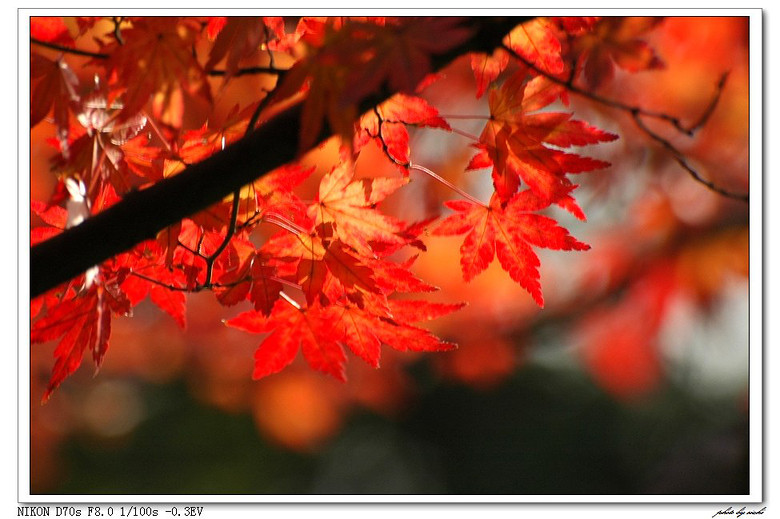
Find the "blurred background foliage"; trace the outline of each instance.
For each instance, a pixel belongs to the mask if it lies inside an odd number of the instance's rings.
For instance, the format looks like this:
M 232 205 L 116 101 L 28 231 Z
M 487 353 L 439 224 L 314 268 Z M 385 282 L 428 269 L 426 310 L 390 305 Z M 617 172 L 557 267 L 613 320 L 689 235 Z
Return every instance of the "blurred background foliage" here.
M 542 310 L 495 265 L 468 285 L 460 277 L 456 239 L 427 237 L 428 250 L 415 264 L 417 275 L 441 287 L 437 301 L 469 301 L 469 307 L 435 324 L 434 332 L 461 345 L 457 351 L 419 356 L 384 349 L 379 371 L 353 359 L 348 366 L 348 384 L 337 383 L 297 363 L 281 373 L 257 382 L 251 381 L 252 355 L 259 339 L 221 325 L 238 310 L 221 308 L 210 294 L 194 294 L 188 298 L 188 329 L 183 333 L 170 318 L 144 302 L 131 318 L 114 320 L 110 351 L 96 378 L 85 365 L 43 407 L 39 403 L 52 367 L 54 343 L 31 349 L 31 491 L 43 494 L 731 494 L 748 493 L 748 205 L 713 194 L 682 171 L 672 157 L 641 134 L 626 115 L 573 97 L 570 109 L 581 119 L 622 136 L 596 151 L 614 167 L 582 176 L 578 199 L 589 218 L 584 225 L 558 211 L 553 216 L 593 249 L 585 254 L 542 251 L 542 284 L 547 305 Z M 704 176 L 733 191 L 748 191 L 748 26 L 745 18 L 668 18 L 646 37 L 667 65 L 665 70 L 631 75 L 619 74 L 598 93 L 694 121 L 707 106 L 722 72 L 730 74 L 714 114 L 694 138 L 669 136 Z M 413 136 L 411 158 L 477 195 L 486 190 L 489 175 L 463 171 L 471 155 L 459 135 L 420 131 Z M 486 113 L 485 99 L 477 100 L 467 60 L 455 62 L 425 94 L 444 114 Z M 427 178 L 417 178 L 384 206 L 410 220 L 434 216 L 453 194 Z M 47 200 L 55 183 L 46 161 L 56 152 L 46 142 L 52 125 L 40 124 L 31 133 L 32 199 Z M 256 91 L 263 79 L 246 75 L 220 90 L 223 117 L 243 92 Z M 365 176 L 394 175 L 379 150 L 365 149 L 358 163 L 358 172 Z M 305 158 L 323 174 L 334 159 L 335 147 L 326 146 Z M 479 133 L 483 120 L 453 122 L 464 132 Z M 193 128 L 217 114 L 189 114 Z

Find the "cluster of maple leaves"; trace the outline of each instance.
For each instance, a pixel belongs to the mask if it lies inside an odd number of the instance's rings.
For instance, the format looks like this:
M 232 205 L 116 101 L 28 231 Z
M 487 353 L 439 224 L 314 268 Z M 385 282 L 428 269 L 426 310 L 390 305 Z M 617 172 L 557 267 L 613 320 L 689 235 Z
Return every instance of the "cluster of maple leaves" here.
M 112 317 L 128 315 L 146 297 L 185 327 L 186 293 L 209 289 L 225 307 L 249 301 L 250 309 L 227 321 L 227 325 L 265 336 L 255 353 L 255 379 L 283 370 L 300 351 L 311 367 L 344 381 L 347 350 L 377 368 L 382 344 L 401 351 L 437 351 L 455 348 L 420 325 L 458 310 L 462 303 L 435 303 L 415 295 L 437 290 L 411 272 L 416 257 L 425 251 L 424 235 L 465 235 L 459 253 L 465 282 L 482 273 L 497 256 L 501 267 L 542 306 L 539 261 L 534 249 L 585 250 L 589 248 L 543 212 L 555 205 L 585 220 L 573 194 L 577 186 L 570 176 L 608 167 L 606 162 L 579 155 L 573 149 L 618 138 L 552 106 L 567 103 L 567 83 L 580 78 L 589 89 L 610 78 L 615 64 L 629 71 L 657 68 L 661 62 L 639 38 L 657 19 L 538 18 L 515 27 L 492 54 L 470 53 L 477 97 L 489 95 L 484 129 L 472 144 L 475 151 L 467 169 L 490 171 L 494 193 L 487 202 L 475 198 L 411 159 L 409 127 L 451 132 L 450 122 L 420 92 L 433 81 L 444 81 L 431 66 L 431 56 L 455 47 L 469 36 L 468 24 L 457 18 L 305 18 L 290 20 L 275 17 L 31 19 L 31 124 L 52 123 L 58 155 L 52 166 L 60 181 L 49 202 L 33 201 L 30 208 L 42 223 L 31 230 L 32 246 L 75 224 L 74 213 L 96 214 L 121 201 L 123 195 L 177 174 L 253 130 L 264 114 L 295 102 L 303 103 L 300 133 L 301 153 L 309 150 L 326 124 L 341 141 L 341 162 L 321 179 L 314 200 L 306 200 L 296 191 L 315 171 L 294 161 L 265 175 L 227 199 L 159 232 L 156 240 L 146 241 L 31 301 L 31 343 L 58 340 L 55 365 L 44 399 L 79 366 L 86 350 L 98 368 L 109 346 Z M 443 218 L 410 223 L 380 211 L 383 200 L 409 183 L 411 170 L 425 172 L 454 190 Z M 277 77 L 276 85 L 236 108 L 224 125 L 186 128 L 183 115 L 191 104 L 214 106 L 213 78 L 225 84 L 249 73 Z M 357 178 L 354 168 L 357 157 L 368 145 L 376 145 L 399 172 L 391 177 Z M 362 103 L 379 90 L 394 94 L 364 114 L 358 112 Z M 86 34 L 97 50 L 75 53 Z M 78 59 L 93 77 L 84 79 L 70 64 Z M 258 229 L 279 231 L 266 240 Z

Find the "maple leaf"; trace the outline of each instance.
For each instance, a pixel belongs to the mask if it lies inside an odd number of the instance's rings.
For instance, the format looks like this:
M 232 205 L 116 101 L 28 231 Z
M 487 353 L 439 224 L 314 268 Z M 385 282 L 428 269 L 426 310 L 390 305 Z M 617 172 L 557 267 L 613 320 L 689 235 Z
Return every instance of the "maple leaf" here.
M 46 225 L 31 228 L 31 245 L 34 245 L 58 234 L 66 228 L 67 220 L 67 212 L 64 208 L 54 205 L 49 205 L 41 201 L 31 200 L 31 210 L 41 218 Z
M 111 84 L 117 91 L 124 91 L 122 117 L 130 117 L 142 110 L 150 101 L 154 101 L 154 115 L 178 127 L 184 110 L 181 104 L 187 96 L 198 96 L 210 101 L 211 96 L 205 72 L 198 62 L 192 51 L 199 29 L 197 21 L 165 17 L 132 18 L 132 26 L 123 30 L 123 43 L 113 41 L 101 50 L 110 57 L 104 63 L 111 79 Z M 175 98 L 178 103 L 171 103 Z
M 149 145 L 150 137 L 141 133 L 147 123 L 147 117 L 141 113 L 119 120 L 122 103 L 109 101 L 105 91 L 97 81 L 93 90 L 71 105 L 78 124 L 71 127 L 68 132 L 68 139 L 59 141 L 60 153 L 52 160 L 53 169 L 69 177 L 79 176 L 88 187 L 90 197 L 100 192 L 102 183 L 108 179 L 116 192 L 126 193 L 138 185 L 129 172 L 145 178 L 156 179 L 160 177 L 157 160 L 161 150 Z
M 561 44 L 557 36 L 554 25 L 547 18 L 537 18 L 517 26 L 504 39 L 504 43 L 516 53 L 540 69 L 551 74 L 558 74 L 564 71 L 564 64 L 561 54 Z
M 241 235 L 233 237 L 227 246 L 227 250 L 219 256 L 214 264 L 213 276 L 215 280 L 214 285 L 215 294 L 219 302 L 225 306 L 232 306 L 246 299 L 250 292 L 252 281 L 250 274 L 255 256 L 255 246 L 247 239 Z
M 387 25 L 354 21 L 337 28 L 332 23 L 325 26 L 321 45 L 309 56 L 292 67 L 275 93 L 278 99 L 284 99 L 298 93 L 309 79 L 310 83 L 302 112 L 300 150 L 307 150 L 314 144 L 326 118 L 333 133 L 340 136 L 343 142 L 351 143 L 354 123 L 358 118 L 358 105 L 385 83 L 392 92 L 410 93 L 415 91 L 419 84 L 430 72 L 430 58 L 432 54 L 440 54 L 469 38 L 470 31 L 460 26 L 462 20 L 455 18 L 404 18 Z
M 274 94 L 275 98 L 281 100 L 289 98 L 303 91 L 308 92 L 302 109 L 299 150 L 304 152 L 313 146 L 321 131 L 326 118 L 333 133 L 341 137 L 344 142 L 350 142 L 354 123 L 358 115 L 356 102 L 340 103 L 340 93 L 345 87 L 351 68 L 359 65 L 363 59 L 359 44 L 356 45 L 347 32 L 337 31 L 331 25 L 325 24 L 322 46 L 313 50 L 308 57 L 298 62 L 286 72 L 284 79 L 276 88 Z
M 428 331 L 408 323 L 429 320 L 446 315 L 461 308 L 463 304 L 449 304 L 404 300 L 385 302 L 390 305 L 368 305 L 362 308 L 349 302 L 330 306 L 322 306 L 317 303 L 304 309 L 297 308 L 287 301 L 278 300 L 270 316 L 266 316 L 256 311 L 245 312 L 225 322 L 229 326 L 252 333 L 271 333 L 260 345 L 255 354 L 255 367 L 252 378 L 258 379 L 280 371 L 292 362 L 300 349 L 311 367 L 330 375 L 342 382 L 346 380 L 344 367 L 346 360 L 342 344 L 346 346 L 356 355 L 375 368 L 379 366 L 380 350 L 382 343 L 401 351 L 442 351 L 452 349 L 456 346 L 441 340 Z
M 345 244 L 353 248 L 361 255 L 374 256 L 374 244 L 393 246 L 407 244 L 407 239 L 401 234 L 405 227 L 403 223 L 378 211 L 375 206 L 392 193 L 409 182 L 408 178 L 395 178 L 383 177 L 371 179 L 353 180 L 353 163 L 343 163 L 335 168 L 321 180 L 317 200 L 310 206 L 309 215 L 314 221 L 315 225 L 332 224 L 334 235 Z
M 69 126 L 69 108 L 71 104 L 79 101 L 77 90 L 79 84 L 77 76 L 63 59 L 51 60 L 31 51 L 30 58 L 30 77 L 31 85 L 30 124 L 31 128 L 43 120 L 53 107 L 53 117 L 59 133 L 58 137 L 62 140 L 66 137 Z
M 479 169 L 492 166 L 492 175 L 495 189 L 502 200 L 506 201 L 516 193 L 522 180 L 539 196 L 552 203 L 568 196 L 573 187 L 565 173 L 577 173 L 607 167 L 609 163 L 564 152 L 560 149 L 615 140 L 617 136 L 575 120 L 571 120 L 571 114 L 557 112 L 527 113 L 542 108 L 545 102 L 554 100 L 555 89 L 539 88 L 539 81 L 530 89 L 535 95 L 526 99 L 524 95 L 527 85 L 525 73 L 521 71 L 506 81 L 501 88 L 492 90 L 489 97 L 490 118 L 480 136 L 477 147 L 481 150 L 470 162 L 466 169 Z
M 376 107 L 374 111 L 368 112 L 362 116 L 354 139 L 353 146 L 354 152 L 358 151 L 371 140 L 375 141 L 380 148 L 385 150 L 390 159 L 401 171 L 404 175 L 408 175 L 409 155 L 409 135 L 406 127 L 410 125 L 423 127 L 438 128 L 451 131 L 451 127 L 444 119 L 439 116 L 438 110 L 422 98 L 403 94 L 397 94 Z
M 504 37 L 503 44 L 524 59 L 539 69 L 554 75 L 561 73 L 565 67 L 561 53 L 561 46 L 554 23 L 550 20 L 545 18 L 537 18 L 516 27 Z M 483 53 L 471 53 L 471 67 L 474 73 L 477 84 L 476 98 L 482 97 L 489 84 L 496 80 L 507 67 L 511 57 L 503 48 L 496 48 L 491 55 Z
M 162 265 L 137 265 L 128 271 L 128 275 L 120 285 L 121 289 L 126 293 L 134 305 L 149 296 L 151 301 L 159 308 L 169 314 L 182 329 L 186 329 L 186 297 L 185 290 L 194 286 L 193 273 L 187 269 L 180 266 L 172 267 L 166 267 Z
M 506 68 L 509 63 L 509 54 L 499 47 L 490 55 L 483 53 L 472 53 L 470 57 L 470 64 L 477 83 L 477 88 L 476 97 L 481 99 L 490 84 L 498 78 L 498 77 Z
M 533 213 L 547 207 L 549 203 L 528 189 L 515 195 L 505 204 L 496 192 L 487 206 L 464 200 L 452 201 L 445 203 L 455 213 L 445 218 L 434 228 L 433 233 L 442 236 L 467 234 L 460 248 L 463 277 L 465 281 L 469 281 L 486 269 L 496 256 L 504 270 L 529 293 L 541 308 L 544 303 L 541 290 L 539 270 L 540 262 L 532 246 L 558 250 L 589 250 L 589 246 L 577 240 L 551 218 Z
M 333 336 L 333 308 L 321 306 L 315 303 L 304 309 L 297 308 L 285 300 L 278 300 L 269 318 L 255 311 L 245 312 L 225 322 L 229 326 L 253 333 L 271 332 L 263 341 L 254 354 L 255 363 L 252 377 L 257 379 L 279 372 L 293 361 L 299 350 L 312 368 L 330 375 L 342 382 L 346 380 L 344 365 L 347 360 L 342 347 Z
M 119 287 L 115 276 L 109 282 L 103 279 L 113 274 L 106 269 L 101 268 L 99 278 L 86 293 L 78 294 L 73 290 L 59 303 L 49 307 L 45 315 L 36 320 L 31 327 L 31 343 L 39 343 L 61 338 L 54 352 L 56 360 L 49 383 L 41 401 L 47 401 L 55 389 L 80 366 L 84 350 L 90 350 L 97 370 L 108 348 L 111 329 L 111 315 L 128 315 L 131 306 L 129 300 Z
M 30 23 L 30 38 L 52 43 L 57 43 L 68 46 L 72 46 L 74 42 L 68 26 L 62 17 L 31 16 L 29 19 Z
M 299 164 L 293 163 L 278 168 L 261 177 L 251 185 L 254 192 L 254 201 L 257 212 L 262 215 L 275 216 L 281 216 L 297 225 L 306 228 L 310 227 L 311 223 L 307 214 L 308 208 L 300 199 L 293 190 L 307 179 L 316 168 L 312 167 L 303 167 Z
M 345 294 L 381 292 L 373 271 L 363 258 L 352 249 L 338 239 L 333 238 L 332 225 L 326 224 L 317 227 L 311 234 L 302 233 L 298 234 L 283 233 L 274 237 L 264 244 L 262 251 L 275 257 L 280 274 L 302 289 L 310 306 L 316 299 L 322 302 L 338 300 Z M 283 268 L 279 263 L 285 264 Z
M 614 76 L 614 65 L 631 72 L 662 68 L 664 64 L 647 43 L 638 38 L 661 22 L 664 18 L 650 17 L 605 17 L 598 21 L 591 31 L 586 32 L 575 40 L 572 48 L 579 53 L 578 66 L 583 70 L 588 87 L 594 89 Z
M 255 54 L 262 44 L 267 44 L 273 32 L 278 39 L 284 37 L 284 27 L 283 20 L 279 17 L 216 17 L 209 20 L 207 30 L 210 38 L 215 39 L 210 51 L 208 60 L 204 66 L 205 70 L 213 70 L 216 65 L 227 56 L 225 68 L 225 82 L 237 72 L 240 60 L 250 57 Z
M 251 266 L 251 273 L 252 283 L 249 298 L 254 305 L 255 310 L 260 312 L 264 315 L 269 316 L 275 303 L 280 297 L 283 287 L 282 283 L 278 280 L 276 268 L 268 264 L 269 257 L 258 250 L 253 259 Z
M 463 20 L 456 17 L 438 17 L 434 18 L 410 17 L 395 20 L 384 25 L 368 24 L 358 29 L 367 31 L 370 35 L 363 49 L 370 58 L 350 72 L 346 88 L 341 91 L 342 103 L 346 100 L 359 100 L 378 90 L 385 82 L 391 92 L 411 93 L 416 91 L 420 82 L 426 77 L 431 70 L 430 56 L 434 54 L 440 54 L 463 42 L 471 35 L 471 31 L 461 25 Z
M 336 336 L 356 355 L 375 368 L 379 368 L 381 345 L 385 344 L 399 351 L 444 351 L 453 349 L 455 345 L 441 340 L 428 331 L 414 326 L 408 323 L 428 320 L 446 315 L 461 308 L 463 304 L 446 304 L 407 300 L 389 300 L 386 312 L 379 312 L 348 303 L 341 306 L 336 323 Z

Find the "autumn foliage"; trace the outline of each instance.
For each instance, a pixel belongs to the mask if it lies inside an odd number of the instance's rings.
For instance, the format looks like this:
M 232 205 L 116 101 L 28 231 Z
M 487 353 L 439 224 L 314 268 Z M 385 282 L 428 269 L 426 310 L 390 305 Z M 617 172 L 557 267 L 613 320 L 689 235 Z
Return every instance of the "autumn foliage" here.
M 534 19 L 510 24 L 489 49 L 466 50 L 480 30 L 473 18 L 114 18 L 31 18 L 31 129 L 45 125 L 56 154 L 50 166 L 57 180 L 49 200 L 32 200 L 31 247 L 48 240 L 175 177 L 265 127 L 292 110 L 298 110 L 296 156 L 271 172 L 258 171 L 254 182 L 232 188 L 232 194 L 172 224 L 161 225 L 152 239 L 146 239 L 31 299 L 31 343 L 57 341 L 54 364 L 43 401 L 91 355 L 97 370 L 109 349 L 113 323 L 148 298 L 182 328 L 188 326 L 187 295 L 210 290 L 221 306 L 238 308 L 225 325 L 258 336 L 252 375 L 256 380 L 285 370 L 300 352 L 310 367 L 345 382 L 348 353 L 378 369 L 384 346 L 400 352 L 451 352 L 457 345 L 428 326 L 477 302 L 427 297 L 439 289 L 420 275 L 431 238 L 457 236 L 460 283 L 475 281 L 497 259 L 506 282 L 519 285 L 540 308 L 545 302 L 539 250 L 588 251 L 592 247 L 567 229 L 568 222 L 587 220 L 576 190 L 583 176 L 600 175 L 611 167 L 596 151 L 619 136 L 575 115 L 570 100 L 574 94 L 629 117 L 670 120 L 617 101 L 603 90 L 616 75 L 661 70 L 664 62 L 644 39 L 661 19 L 567 17 Z M 586 349 L 586 360 L 599 373 L 611 362 L 620 362 L 619 370 L 640 358 L 634 377 L 649 386 L 657 373 L 657 360 L 642 340 L 654 337 L 686 252 L 682 247 L 660 268 L 649 269 L 655 279 L 627 291 L 653 317 L 628 333 L 612 332 L 611 347 L 626 352 L 626 362 L 594 346 Z M 409 133 L 423 131 L 457 136 L 451 154 L 465 155 L 468 174 L 488 179 L 479 195 L 419 162 Z M 428 89 L 449 79 L 440 71 L 455 58 L 469 64 L 473 74 L 473 97 L 487 100 L 484 113 L 446 113 L 425 95 Z M 427 211 L 400 210 L 393 200 L 425 178 L 451 193 Z M 632 319 L 604 309 L 591 316 L 583 337 L 609 333 L 592 325 L 604 319 L 617 331 Z M 640 126 L 640 134 L 692 169 L 673 143 Z M 610 276 L 616 286 L 629 277 L 615 254 Z M 327 142 L 333 164 L 323 169 L 310 157 L 325 155 L 323 136 L 335 136 Z M 372 153 L 384 167 L 368 173 L 358 167 Z M 457 128 L 462 119 L 481 121 L 477 136 Z M 249 77 L 254 81 L 237 96 L 222 95 Z M 631 393 L 635 386 L 610 378 L 618 393 Z M 506 346 L 498 339 L 487 348 L 501 359 Z M 621 347 L 624 343 L 641 350 L 637 355 Z M 695 188 L 709 193 L 707 184 L 693 182 Z

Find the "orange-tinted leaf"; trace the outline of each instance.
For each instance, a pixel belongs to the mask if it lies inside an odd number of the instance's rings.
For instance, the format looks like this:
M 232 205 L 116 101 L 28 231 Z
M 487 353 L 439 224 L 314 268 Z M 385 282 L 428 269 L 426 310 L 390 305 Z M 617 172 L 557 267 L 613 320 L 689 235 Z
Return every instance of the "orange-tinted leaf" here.
M 226 57 L 225 74 L 226 81 L 235 74 L 239 67 L 240 60 L 253 56 L 259 49 L 261 44 L 266 42 L 272 35 L 271 28 L 266 25 L 266 17 L 229 17 L 225 20 L 220 17 L 209 22 L 208 30 L 210 39 L 216 37 L 205 66 L 205 70 L 213 70 L 216 65 Z M 279 23 L 271 23 L 278 29 Z
M 451 130 L 449 124 L 439 116 L 438 110 L 422 98 L 401 94 L 397 94 L 376 107 L 375 111 L 366 113 L 360 120 L 360 130 L 355 134 L 354 147 L 355 151 L 359 151 L 368 141 L 374 140 L 380 148 L 385 150 L 395 165 L 399 167 L 403 174 L 408 175 L 406 167 L 409 163 L 409 137 L 406 125 L 436 128 Z
M 375 368 L 379 367 L 381 345 L 385 344 L 399 351 L 442 351 L 453 349 L 454 345 L 441 340 L 428 331 L 408 324 L 409 322 L 424 321 L 445 315 L 461 307 L 463 305 L 439 305 L 422 301 L 388 301 L 390 311 L 377 311 L 375 307 L 361 308 L 355 305 L 348 304 L 338 309 L 336 325 L 337 337 L 347 345 L 353 353 Z
M 30 37 L 45 42 L 62 44 L 68 46 L 72 46 L 74 42 L 67 25 L 62 17 L 31 16 L 29 19 L 30 23 Z
M 407 178 L 384 178 L 353 180 L 353 165 L 346 163 L 337 167 L 321 180 L 318 197 L 309 210 L 309 215 L 317 225 L 332 224 L 335 236 L 340 240 L 360 253 L 371 257 L 374 252 L 375 244 L 384 245 L 404 245 L 408 240 L 401 234 L 404 229 L 403 223 L 378 211 L 375 206 L 394 191 L 408 183 Z
M 525 83 L 525 74 L 521 72 L 508 79 L 501 88 L 490 92 L 489 102 L 491 117 L 480 136 L 478 147 L 481 151 L 469 163 L 469 168 L 481 168 L 491 164 L 495 191 L 504 202 L 508 201 L 519 189 L 521 180 L 539 196 L 552 203 L 567 197 L 574 186 L 565 175 L 606 167 L 608 163 L 564 152 L 559 149 L 615 140 L 617 136 L 578 121 L 571 120 L 571 114 L 557 112 L 527 113 L 530 107 L 536 110 L 544 107 L 543 102 L 551 102 L 558 96 L 555 89 L 539 89 L 540 83 L 532 82 L 534 97 L 526 101 L 524 94 L 529 83 Z
M 157 284 L 152 284 L 150 291 L 150 297 L 153 302 L 172 317 L 182 329 L 186 328 L 186 297 L 184 292 L 179 290 L 173 290 Z
M 310 83 L 302 115 L 300 147 L 302 151 L 310 148 L 319 136 L 326 118 L 333 133 L 340 136 L 343 142 L 351 143 L 353 139 L 353 126 L 358 117 L 358 107 L 363 100 L 385 83 L 392 92 L 414 93 L 418 85 L 430 72 L 430 58 L 432 54 L 442 53 L 466 39 L 471 32 L 461 26 L 461 19 L 445 17 L 431 19 L 413 17 L 396 20 L 393 24 L 381 25 L 374 23 L 353 21 L 338 28 L 336 24 L 325 25 L 321 46 L 308 57 L 296 64 L 286 75 L 276 94 L 281 100 L 302 91 L 308 78 Z
M 359 101 L 386 82 L 391 92 L 414 93 L 418 85 L 430 71 L 430 55 L 444 52 L 469 38 L 470 30 L 461 26 L 462 20 L 453 17 L 421 18 L 417 17 L 401 18 L 397 24 L 388 24 L 384 26 L 370 25 L 370 36 L 362 50 L 368 50 L 370 58 L 359 67 L 352 70 L 346 87 L 341 94 L 341 99 Z
M 553 24 L 546 18 L 536 18 L 518 26 L 509 33 L 504 39 L 504 43 L 515 52 L 540 69 L 551 74 L 558 74 L 564 71 L 564 65 L 561 55 L 561 44 L 556 35 Z
M 494 51 L 492 55 L 481 53 L 471 53 L 471 67 L 474 73 L 477 84 L 476 98 L 480 98 L 484 94 L 490 84 L 497 79 L 501 72 L 506 69 L 509 62 L 509 55 L 505 50 L 499 48 Z
M 49 383 L 43 397 L 44 403 L 62 382 L 80 366 L 84 350 L 90 350 L 97 370 L 100 366 L 108 348 L 111 329 L 111 315 L 126 315 L 130 310 L 130 301 L 116 284 L 106 284 L 100 277 L 86 293 L 78 295 L 74 293 L 57 304 L 48 306 L 46 313 L 31 325 L 31 343 L 44 342 L 62 337 L 54 352 L 56 360 Z M 107 272 L 101 270 L 101 275 L 106 276 Z
M 315 305 L 303 310 L 294 307 L 286 301 L 279 300 L 276 304 L 270 317 L 266 319 L 256 312 L 248 312 L 234 319 L 227 321 L 227 325 L 251 331 L 273 331 L 263 341 L 255 352 L 255 366 L 252 378 L 258 379 L 280 371 L 293 361 L 298 351 L 302 350 L 304 357 L 312 368 L 328 374 L 341 381 L 346 381 L 344 369 L 346 358 L 342 348 L 333 337 L 333 329 L 332 316 L 329 309 Z
M 589 88 L 595 88 L 613 77 L 615 64 L 630 72 L 653 69 L 663 68 L 663 63 L 649 46 L 638 38 L 664 20 L 662 18 L 646 17 L 605 17 L 600 20 L 591 31 L 585 33 L 574 42 L 574 50 L 580 53 L 579 63 L 584 62 L 584 75 Z
M 77 92 L 78 84 L 78 78 L 63 59 L 51 60 L 32 51 L 30 59 L 31 102 L 30 124 L 31 128 L 43 120 L 53 107 L 53 115 L 54 121 L 60 132 L 67 132 L 69 125 L 69 105 L 80 100 Z
M 102 50 L 110 56 L 106 63 L 109 71 L 113 73 L 113 86 L 124 90 L 122 115 L 130 117 L 139 112 L 154 98 L 156 102 L 155 116 L 164 115 L 162 107 L 170 107 L 172 98 L 183 99 L 189 96 L 199 96 L 210 100 L 210 93 L 205 74 L 192 51 L 196 36 L 200 30 L 197 21 L 163 17 L 144 17 L 132 19 L 132 27 L 123 30 L 123 44 L 112 43 Z M 181 123 L 168 117 L 170 123 Z
M 258 252 L 255 256 L 251 268 L 252 286 L 249 294 L 249 298 L 254 305 L 255 310 L 267 316 L 270 314 L 276 301 L 279 299 L 283 286 L 276 278 L 276 269 L 266 263 L 268 259 L 265 254 Z
M 254 248 L 251 243 L 240 237 L 234 236 L 228 245 L 227 251 L 223 252 L 214 265 L 214 278 L 218 285 L 214 289 L 216 297 L 222 305 L 231 306 L 239 303 L 245 300 L 249 294 L 252 283 L 250 275 L 250 270 L 253 264 Z
M 549 203 L 527 190 L 516 195 L 503 205 L 499 196 L 494 195 L 489 206 L 479 205 L 469 201 L 455 201 L 445 204 L 456 213 L 447 217 L 433 230 L 436 235 L 452 235 L 467 234 L 461 247 L 461 264 L 464 278 L 467 282 L 486 269 L 496 256 L 504 270 L 517 282 L 530 293 L 539 306 L 543 306 L 543 301 L 538 269 L 540 262 L 531 246 L 560 250 L 586 250 L 590 247 L 570 236 L 567 230 L 548 217 L 532 213 L 546 207 Z

